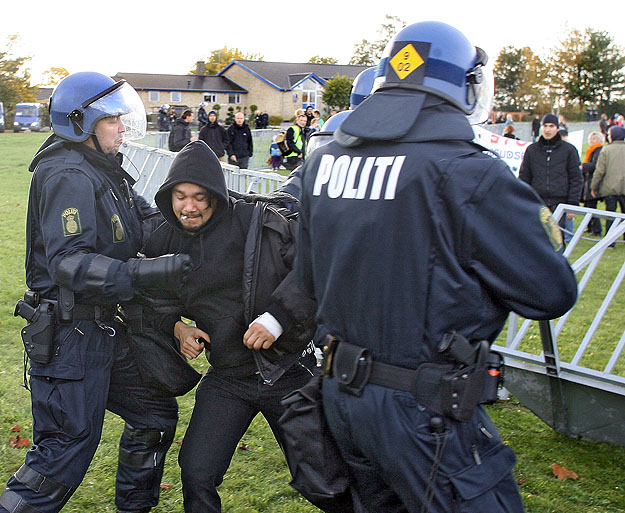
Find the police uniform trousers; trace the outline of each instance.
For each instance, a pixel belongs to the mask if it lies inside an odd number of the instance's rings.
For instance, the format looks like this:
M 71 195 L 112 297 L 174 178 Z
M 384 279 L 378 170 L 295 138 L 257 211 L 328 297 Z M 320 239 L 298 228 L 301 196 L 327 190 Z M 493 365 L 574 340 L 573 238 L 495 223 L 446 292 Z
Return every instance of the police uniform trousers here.
M 58 512 L 69 499 L 84 477 L 100 440 L 105 408 L 119 415 L 127 422 L 120 440 L 115 502 L 119 511 L 147 511 L 158 503 L 165 454 L 173 440 L 178 412 L 176 398 L 156 398 L 143 383 L 126 339 L 124 327 L 113 321 L 106 322 L 116 330 L 114 337 L 91 321 L 75 321 L 71 326 L 56 326 L 55 339 L 60 341 L 59 352 L 51 366 L 32 363 L 30 372 L 33 424 L 33 445 L 26 455 L 25 463 L 10 479 L 0 499 L 0 513 L 51 513 Z
M 360 397 L 341 391 L 336 379 L 323 379 L 323 405 L 328 424 L 355 481 L 355 488 L 365 508 L 372 513 L 483 513 L 487 512 L 508 513 L 520 513 L 524 510 L 512 471 L 515 461 L 513 451 L 503 444 L 494 424 L 480 406 L 469 423 L 461 423 L 444 418 L 444 428 L 434 432 L 430 423 L 433 413 L 417 402 L 411 393 L 392 389 L 373 384 L 366 385 Z
M 239 442 L 253 420 L 259 412 L 263 414 L 280 446 L 284 452 L 283 433 L 278 421 L 285 409 L 280 401 L 284 396 L 306 384 L 312 378 L 311 371 L 296 363 L 271 386 L 265 384 L 258 373 L 236 379 L 212 367 L 202 379 L 196 391 L 196 400 L 191 420 L 185 435 L 179 457 L 183 488 L 185 513 L 218 513 L 222 511 L 217 487 L 221 484 Z

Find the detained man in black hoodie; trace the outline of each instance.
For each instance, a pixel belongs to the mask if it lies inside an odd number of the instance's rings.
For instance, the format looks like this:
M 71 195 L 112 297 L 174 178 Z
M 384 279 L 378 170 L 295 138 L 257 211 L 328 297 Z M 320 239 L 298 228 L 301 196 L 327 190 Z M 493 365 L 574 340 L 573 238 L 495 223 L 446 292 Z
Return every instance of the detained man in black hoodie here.
M 284 410 L 279 400 L 287 394 L 302 386 L 310 379 L 315 356 L 307 348 L 313 329 L 309 321 L 314 314 L 315 304 L 300 292 L 291 269 L 294 256 L 294 221 L 288 218 L 288 213 L 263 202 L 252 203 L 232 197 L 227 188 L 221 166 L 216 156 L 202 140 L 188 144 L 176 157 L 165 181 L 156 194 L 156 202 L 166 221 L 159 225 L 145 243 L 145 255 L 159 255 L 172 252 L 189 254 L 194 262 L 194 269 L 179 296 L 186 317 L 195 320 L 197 328 L 178 321 L 171 327 L 181 344 L 181 351 L 190 360 L 205 350 L 211 367 L 198 386 L 195 406 L 179 457 L 182 476 L 185 512 L 221 512 L 221 502 L 217 491 L 239 441 L 256 415 L 262 412 L 281 446 L 284 438 L 278 420 Z

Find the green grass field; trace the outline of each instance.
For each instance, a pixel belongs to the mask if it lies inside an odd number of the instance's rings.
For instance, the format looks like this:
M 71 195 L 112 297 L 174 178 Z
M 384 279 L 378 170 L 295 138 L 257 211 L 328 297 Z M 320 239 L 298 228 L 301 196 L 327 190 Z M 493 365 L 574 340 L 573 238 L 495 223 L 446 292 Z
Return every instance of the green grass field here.
M 512 398 L 489 408 L 504 440 L 515 450 L 518 460 L 516 474 L 527 511 L 531 513 L 622 513 L 625 509 L 623 469 L 625 465 L 625 449 L 604 444 L 576 441 L 557 434 Z M 14 304 L 24 292 L 24 237 L 27 197 L 30 174 L 27 170 L 29 161 L 47 134 L 0 134 L 0 175 L 3 179 L 0 197 L 0 487 L 23 462 L 26 449 L 13 449 L 8 442 L 15 434 L 10 429 L 17 424 L 21 426 L 20 435 L 30 440 L 32 436 L 29 393 L 21 386 L 23 378 L 23 354 L 19 331 L 23 324 L 22 319 L 13 317 Z M 243 438 L 247 448 L 238 450 L 220 491 L 225 511 L 235 513 L 269 512 L 274 513 L 304 513 L 317 511 L 288 486 L 289 474 L 278 447 L 265 421 L 259 416 Z M 78 513 L 114 512 L 114 484 L 118 440 L 124 423 L 118 417 L 107 413 L 103 437 L 90 469 L 83 483 L 63 511 Z M 177 458 L 179 446 L 174 443 L 167 457 L 164 482 L 173 486 L 162 490 L 160 503 L 154 513 L 179 513 L 183 511 L 181 488 Z M 600 338 L 592 349 L 600 363 L 608 356 L 623 330 L 623 296 L 619 294 Z M 589 315 L 577 315 L 560 337 L 561 352 L 567 354 L 578 342 L 579 333 L 586 330 L 590 315 L 602 299 L 599 293 L 592 293 L 575 308 Z M 607 255 L 593 279 L 599 290 L 608 286 L 625 257 L 625 248 L 621 245 Z M 194 396 L 192 392 L 180 399 L 180 420 L 176 440 L 181 440 L 192 410 Z M 559 481 L 551 475 L 554 462 L 579 474 L 579 479 Z M 205 369 L 206 362 L 199 361 L 194 364 Z

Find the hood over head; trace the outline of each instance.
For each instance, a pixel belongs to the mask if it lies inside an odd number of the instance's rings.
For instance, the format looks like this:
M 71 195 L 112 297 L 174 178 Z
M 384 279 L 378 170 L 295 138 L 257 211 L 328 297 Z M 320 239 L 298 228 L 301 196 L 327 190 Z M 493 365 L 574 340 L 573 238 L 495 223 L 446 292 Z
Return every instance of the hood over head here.
M 173 186 L 182 183 L 192 183 L 203 187 L 218 199 L 218 205 L 213 217 L 217 216 L 228 206 L 228 192 L 221 164 L 215 154 L 204 141 L 198 140 L 188 144 L 176 155 L 165 180 L 155 195 L 155 201 L 163 216 L 171 226 L 182 228 L 173 211 L 171 198 Z

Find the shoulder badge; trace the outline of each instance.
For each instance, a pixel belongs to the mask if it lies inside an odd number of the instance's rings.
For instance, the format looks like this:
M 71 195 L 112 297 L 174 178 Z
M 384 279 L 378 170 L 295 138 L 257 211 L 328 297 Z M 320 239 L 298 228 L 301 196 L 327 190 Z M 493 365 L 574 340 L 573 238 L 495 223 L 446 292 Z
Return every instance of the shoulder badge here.
M 63 232 L 65 237 L 67 237 L 82 234 L 82 228 L 78 209 L 72 207 L 65 209 L 62 213 L 62 218 Z
M 556 251 L 561 251 L 563 247 L 563 240 L 560 228 L 555 222 L 552 216 L 550 209 L 546 206 L 541 206 L 539 210 L 539 219 L 552 245 Z
M 125 235 L 124 230 L 119 217 L 117 214 L 114 214 L 111 219 L 112 227 L 113 238 L 113 242 L 116 243 L 125 241 Z

